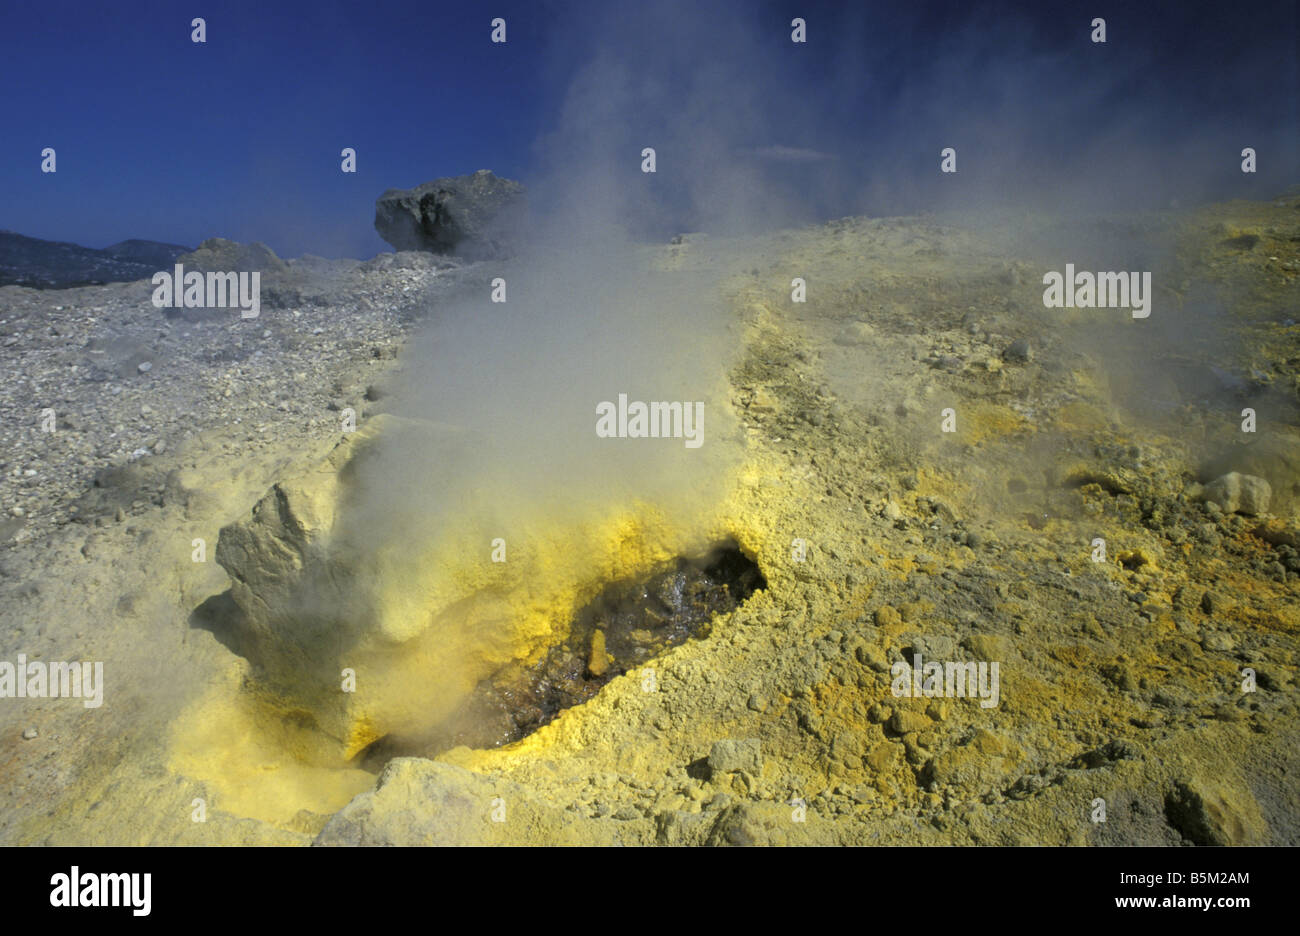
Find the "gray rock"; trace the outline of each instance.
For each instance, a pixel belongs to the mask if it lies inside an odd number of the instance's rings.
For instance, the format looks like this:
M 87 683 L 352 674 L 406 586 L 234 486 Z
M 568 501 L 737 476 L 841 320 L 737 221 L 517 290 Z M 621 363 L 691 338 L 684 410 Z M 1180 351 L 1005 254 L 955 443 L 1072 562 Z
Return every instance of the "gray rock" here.
M 1255 476 L 1231 472 L 1216 479 L 1205 488 L 1204 496 L 1208 502 L 1216 504 L 1226 513 L 1240 513 L 1248 515 L 1259 515 L 1267 512 L 1270 504 L 1272 493 L 1271 487 L 1265 479 Z
M 1026 363 L 1032 360 L 1032 349 L 1030 343 L 1025 339 L 1021 339 L 1012 343 L 1004 350 L 1002 355 L 1004 360 L 1017 363 Z
M 343 439 L 315 469 L 281 480 L 255 505 L 250 516 L 221 528 L 216 547 L 216 560 L 232 577 L 230 599 L 243 613 L 232 618 L 229 640 L 259 668 L 264 685 L 317 708 L 319 721 L 326 731 L 345 738 L 348 732 L 347 693 L 332 692 L 324 699 L 317 698 L 326 673 L 333 675 L 342 667 L 341 657 L 351 652 L 364 631 L 356 625 L 366 608 L 367 590 L 348 574 L 349 566 L 335 563 L 330 547 L 341 505 L 339 474 L 357 449 L 367 447 L 384 422 L 376 420 Z M 168 490 L 185 487 L 182 477 L 168 478 Z
M 787 804 L 745 802 L 727 806 L 722 810 L 709 832 L 706 843 L 711 846 L 735 846 L 780 845 L 787 844 L 791 837 L 803 830 L 804 826 L 791 820 L 791 810 Z
M 761 774 L 763 763 L 760 739 L 723 739 L 714 743 L 708 758 L 708 765 L 713 776 L 742 770 L 754 775 Z
M 411 602 L 411 581 L 427 561 L 421 552 L 383 545 L 417 543 L 429 534 L 430 510 L 375 510 L 375 479 L 392 477 L 394 459 L 411 459 L 417 463 L 485 457 L 480 439 L 454 427 L 379 413 L 364 419 L 355 432 L 346 433 L 323 460 L 282 477 L 244 518 L 221 528 L 214 557 L 232 578 L 228 598 L 236 613 L 221 614 L 223 641 L 254 665 L 260 690 L 311 712 L 324 733 L 339 741 L 343 755 L 351 758 L 378 735 L 410 736 L 428 730 L 458 705 L 475 681 L 501 665 L 456 654 L 411 654 L 410 643 L 435 628 L 448 647 L 474 633 L 476 639 L 502 646 L 524 646 L 519 617 L 502 613 L 496 600 L 485 592 L 447 590 Z M 424 483 L 412 474 L 409 481 L 384 481 L 387 503 L 415 503 Z M 363 667 L 385 676 L 357 692 L 339 691 L 339 675 L 345 667 L 361 672 Z M 514 561 L 495 570 L 500 587 L 516 587 L 533 570 L 528 562 Z M 461 684 L 454 675 L 468 672 L 475 675 Z
M 492 779 L 454 765 L 417 758 L 396 758 L 386 765 L 373 792 L 361 793 L 330 819 L 314 842 L 317 846 L 372 845 L 397 846 L 516 844 L 615 844 L 622 821 L 579 823 L 577 816 L 511 782 Z M 626 818 L 631 818 L 623 806 L 619 811 Z
M 913 653 L 921 654 L 925 662 L 950 660 L 954 658 L 955 650 L 955 641 L 951 637 L 930 634 L 924 636 L 913 633 L 903 637 L 906 646 L 910 646 Z
M 472 175 L 437 179 L 411 189 L 386 191 L 376 202 L 375 228 L 382 238 L 399 251 L 415 250 L 443 254 L 454 253 L 470 259 L 485 259 L 509 255 L 526 207 L 523 187 L 520 183 L 498 177 L 488 170 L 480 170 Z

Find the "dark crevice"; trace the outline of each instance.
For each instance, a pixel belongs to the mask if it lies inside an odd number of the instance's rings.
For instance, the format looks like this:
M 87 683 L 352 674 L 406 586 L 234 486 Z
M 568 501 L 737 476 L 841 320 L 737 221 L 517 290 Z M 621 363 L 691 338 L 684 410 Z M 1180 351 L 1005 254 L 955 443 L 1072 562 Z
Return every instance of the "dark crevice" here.
M 669 648 L 708 634 L 714 616 L 734 610 L 756 591 L 766 587 L 766 581 L 757 565 L 730 542 L 697 559 L 681 559 L 643 581 L 612 583 L 576 614 L 565 640 L 553 647 L 534 665 L 511 665 L 479 684 L 463 705 L 435 731 L 418 738 L 401 738 L 391 735 L 377 740 L 357 756 L 358 764 L 375 771 L 394 756 L 431 756 L 456 746 L 490 749 L 517 741 L 553 720 L 563 710 L 591 699 L 609 680 L 645 665 Z

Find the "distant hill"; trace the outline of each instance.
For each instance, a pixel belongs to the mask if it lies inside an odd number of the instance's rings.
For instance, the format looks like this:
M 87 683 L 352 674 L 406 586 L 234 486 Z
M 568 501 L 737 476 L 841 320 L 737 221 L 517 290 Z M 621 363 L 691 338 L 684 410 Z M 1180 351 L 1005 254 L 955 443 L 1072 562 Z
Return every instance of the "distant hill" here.
M 90 248 L 71 243 L 51 241 L 29 237 L 8 231 L 0 231 L 0 285 L 20 285 L 35 288 L 60 288 L 147 279 L 160 270 L 170 268 L 178 257 L 192 249 L 187 247 L 137 239 L 126 240 L 103 249 Z
M 155 264 L 160 268 L 174 264 L 178 257 L 190 251 L 189 247 L 138 239 L 129 239 L 102 249 L 106 253 L 119 259 Z

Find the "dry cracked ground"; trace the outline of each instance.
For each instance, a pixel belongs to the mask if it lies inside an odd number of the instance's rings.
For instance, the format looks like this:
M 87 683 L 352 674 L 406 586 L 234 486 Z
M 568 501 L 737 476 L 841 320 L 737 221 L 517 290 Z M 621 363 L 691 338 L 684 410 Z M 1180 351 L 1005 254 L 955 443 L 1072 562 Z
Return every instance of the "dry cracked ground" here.
M 401 374 L 408 337 L 455 287 L 481 288 L 474 269 L 437 268 L 414 254 L 345 266 L 310 304 L 290 294 L 256 321 L 167 319 L 149 305 L 147 283 L 52 291 L 0 288 L 3 354 L 3 660 L 104 661 L 104 705 L 90 710 L 75 699 L 5 698 L 0 705 L 0 840 L 7 843 L 316 844 L 1300 844 L 1300 740 L 1296 679 L 1300 568 L 1300 196 L 1082 223 L 1024 216 L 1002 225 L 947 219 L 854 219 L 737 241 L 688 235 L 650 252 L 659 277 L 707 274 L 729 312 L 737 355 L 721 400 L 736 422 L 716 498 L 690 518 L 622 501 L 571 518 L 538 516 L 506 564 L 441 537 L 362 550 L 352 498 L 376 445 L 461 445 L 458 428 L 388 414 L 385 383 Z M 1041 276 L 1069 262 L 1084 270 L 1153 270 L 1152 311 L 1043 308 Z M 998 663 L 997 698 L 899 696 L 892 667 L 921 660 Z M 733 594 L 687 563 L 710 544 L 728 544 L 757 566 L 756 591 Z M 569 626 L 620 582 L 649 618 Z M 694 606 L 717 610 L 703 626 L 660 640 L 652 627 Z M 444 726 L 510 711 L 493 745 Z M 359 431 L 340 432 L 340 413 L 352 408 Z M 806 280 L 807 302 L 791 302 L 793 278 Z

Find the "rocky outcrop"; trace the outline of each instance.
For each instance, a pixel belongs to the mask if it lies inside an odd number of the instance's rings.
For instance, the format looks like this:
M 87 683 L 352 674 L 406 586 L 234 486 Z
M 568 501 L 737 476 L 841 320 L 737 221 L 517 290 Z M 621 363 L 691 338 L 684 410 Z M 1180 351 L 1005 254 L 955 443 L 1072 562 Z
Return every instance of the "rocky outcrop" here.
M 261 305 L 268 308 L 282 309 L 344 304 L 349 301 L 344 294 L 351 273 L 361 266 L 358 260 L 328 259 L 310 255 L 288 260 L 282 259 L 268 246 L 259 242 L 245 244 L 221 238 L 211 238 L 202 242 L 197 250 L 181 255 L 176 262 L 184 266 L 186 272 L 258 272 Z M 164 314 L 174 314 L 187 320 L 219 319 L 228 315 L 228 310 L 199 308 L 169 309 Z
M 339 740 L 348 757 L 403 720 L 383 694 L 416 680 L 402 667 L 417 664 L 439 677 L 438 665 L 408 643 L 434 624 L 438 601 L 403 602 L 401 575 L 380 544 L 370 544 L 365 527 L 366 508 L 357 504 L 357 474 L 381 444 L 435 446 L 436 428 L 381 414 L 366 420 L 358 431 L 346 434 L 321 462 L 272 486 L 246 518 L 221 529 L 215 557 L 232 578 L 229 596 L 240 611 L 229 627 L 231 645 L 252 663 L 263 690 L 289 704 L 311 710 L 321 730 Z M 346 668 L 355 675 L 358 691 L 343 688 Z M 437 708 L 428 694 L 416 704 Z
M 228 645 L 252 663 L 259 691 L 287 709 L 311 712 L 314 725 L 338 742 L 338 752 L 349 759 L 380 738 L 408 739 L 438 726 L 474 689 L 480 680 L 548 643 L 552 628 L 564 622 L 603 569 L 543 576 L 547 558 L 597 534 L 588 528 L 566 531 L 567 540 L 517 519 L 519 541 L 537 545 L 513 555 L 510 562 L 493 563 L 475 545 L 483 541 L 479 523 L 491 504 L 477 503 L 467 494 L 441 495 L 440 466 L 486 462 L 474 434 L 446 425 L 376 413 L 343 438 L 323 461 L 274 485 L 244 519 L 221 529 L 215 557 L 232 579 L 229 598 L 238 613 L 221 627 Z
M 471 260 L 507 256 L 513 248 L 525 208 L 524 189 L 520 183 L 498 177 L 488 170 L 480 170 L 472 175 L 437 179 L 408 190 L 389 189 L 376 202 L 375 227 L 381 237 L 399 251 L 417 250 L 441 254 L 456 254 Z
M 269 247 L 259 242 L 244 244 L 222 238 L 211 238 L 202 242 L 196 250 L 179 256 L 176 262 L 191 270 L 219 272 L 234 271 L 260 272 L 264 275 L 285 273 L 289 267 Z
M 355 604 L 346 577 L 328 575 L 331 562 L 329 539 L 335 523 L 340 496 L 339 472 L 369 435 L 359 438 L 347 435 L 316 468 L 279 482 L 256 504 L 248 518 L 221 528 L 215 558 L 232 578 L 230 596 L 242 613 L 231 629 L 238 651 L 252 661 L 276 688 L 293 696 L 313 695 L 312 685 L 324 677 L 323 665 L 332 668 L 341 649 L 350 643 L 349 608 Z

